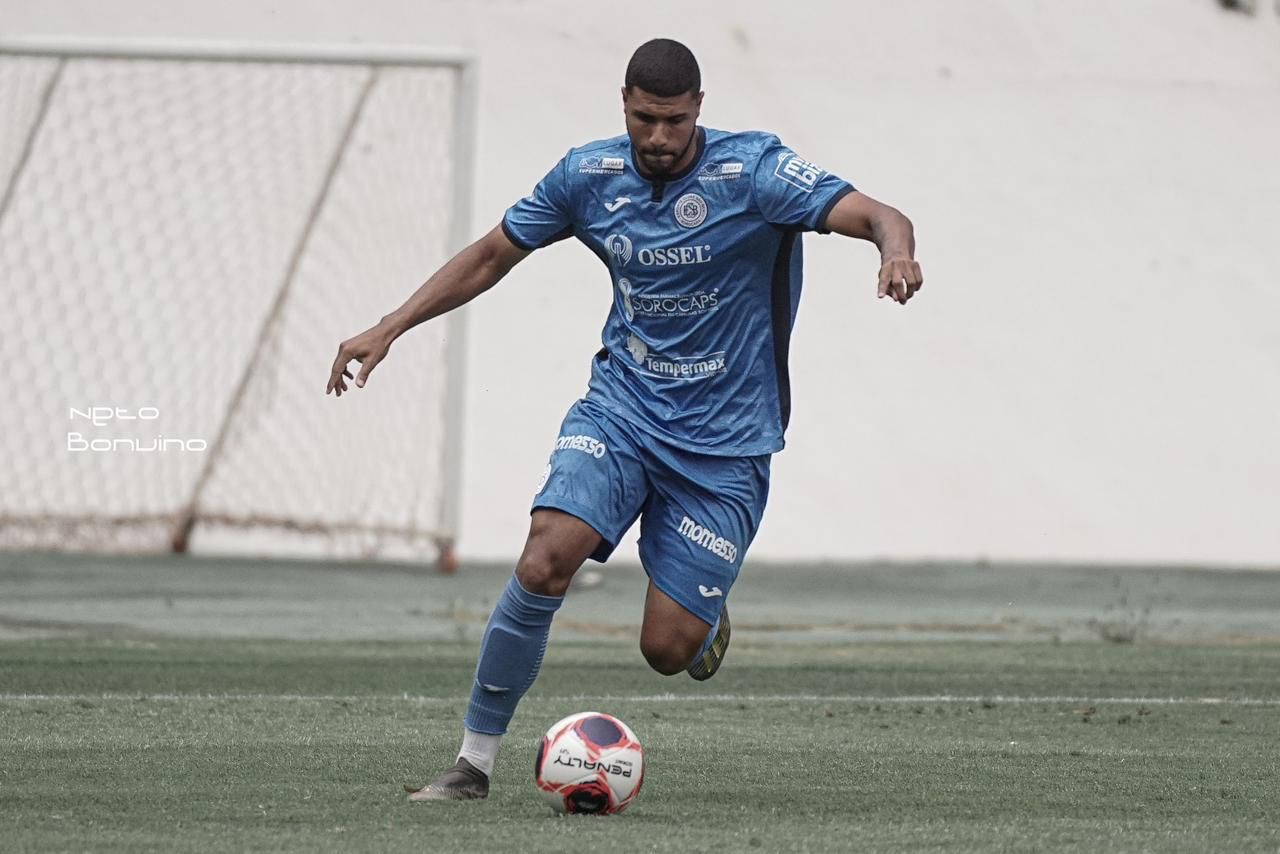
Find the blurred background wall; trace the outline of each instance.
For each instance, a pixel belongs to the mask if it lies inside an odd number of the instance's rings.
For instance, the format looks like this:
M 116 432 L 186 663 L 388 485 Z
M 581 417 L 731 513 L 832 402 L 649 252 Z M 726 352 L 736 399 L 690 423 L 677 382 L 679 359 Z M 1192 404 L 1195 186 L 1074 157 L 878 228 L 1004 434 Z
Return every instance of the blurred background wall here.
M 975 557 L 1280 565 L 1280 97 L 1280 19 L 1265 3 L 1256 17 L 1225 12 L 1210 0 L 942 0 L 613 4 L 500 0 L 222 0 L 218 3 L 67 0 L 0 0 L 0 35 L 428 45 L 466 47 L 480 60 L 474 235 L 484 233 L 570 146 L 623 131 L 618 85 L 631 50 L 653 35 L 680 38 L 703 65 L 706 126 L 772 129 L 790 146 L 913 217 L 928 285 L 906 309 L 875 299 L 875 248 L 834 237 L 808 237 L 806 286 L 792 352 L 794 413 L 787 450 L 775 458 L 770 510 L 751 554 L 768 559 Z M 566 407 L 583 392 L 610 295 L 598 261 L 572 241 L 538 253 L 472 307 L 461 553 L 464 558 L 513 558 L 524 540 L 528 503 Z M 395 307 L 364 301 L 354 280 L 348 305 L 331 319 L 334 345 Z M 378 372 L 414 371 L 393 352 Z M 634 558 L 633 535 L 617 555 Z

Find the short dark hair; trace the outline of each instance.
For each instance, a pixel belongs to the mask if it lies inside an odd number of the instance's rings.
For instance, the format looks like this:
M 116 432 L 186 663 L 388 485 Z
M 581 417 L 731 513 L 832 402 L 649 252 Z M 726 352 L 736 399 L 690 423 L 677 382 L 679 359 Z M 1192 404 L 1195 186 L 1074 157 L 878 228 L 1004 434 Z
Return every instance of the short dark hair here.
M 688 93 L 697 94 L 701 88 L 700 68 L 692 52 L 682 43 L 670 39 L 658 38 L 644 43 L 634 52 L 627 66 L 624 83 L 627 89 L 638 88 L 660 97 L 674 97 Z

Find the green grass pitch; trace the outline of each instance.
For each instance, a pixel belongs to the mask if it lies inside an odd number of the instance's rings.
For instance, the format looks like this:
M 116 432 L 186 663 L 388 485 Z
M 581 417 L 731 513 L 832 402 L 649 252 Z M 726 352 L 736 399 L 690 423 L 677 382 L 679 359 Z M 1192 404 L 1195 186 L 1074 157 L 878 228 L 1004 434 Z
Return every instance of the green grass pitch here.
M 821 646 L 736 642 L 724 670 L 708 683 L 653 675 L 630 644 L 553 642 L 540 679 L 521 708 L 503 749 L 488 802 L 410 805 L 400 784 L 420 783 L 452 760 L 476 653 L 474 643 L 66 638 L 0 642 L 0 815 L 3 850 L 186 851 L 723 851 L 1276 850 L 1280 842 L 1280 646 L 1260 645 L 1053 643 L 1048 641 L 847 643 Z M 631 723 L 646 747 L 648 766 L 642 794 L 627 813 L 613 817 L 556 817 L 543 805 L 531 781 L 535 740 L 557 718 L 586 708 L 609 712 Z

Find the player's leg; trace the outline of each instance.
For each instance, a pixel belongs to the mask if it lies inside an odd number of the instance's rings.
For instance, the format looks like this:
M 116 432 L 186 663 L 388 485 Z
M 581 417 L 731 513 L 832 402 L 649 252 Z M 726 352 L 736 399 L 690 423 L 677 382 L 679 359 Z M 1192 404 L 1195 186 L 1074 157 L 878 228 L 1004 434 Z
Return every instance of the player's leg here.
M 647 591 L 640 642 L 641 651 L 649 665 L 656 671 L 664 675 L 673 675 L 686 670 L 701 652 L 711 631 L 712 625 L 692 613 L 661 590 L 651 580 Z
M 582 520 L 553 509 L 538 509 L 532 513 L 530 531 L 515 571 L 492 612 L 483 637 L 476 674 L 465 718 L 463 742 L 455 765 L 423 788 L 408 787 L 411 801 L 464 800 L 487 797 L 490 779 L 502 737 L 519 701 L 536 678 L 545 649 L 552 619 L 576 570 L 599 547 L 601 536 Z
M 638 513 L 648 489 L 636 449 L 579 402 L 567 415 L 534 502 L 529 537 L 513 575 L 493 611 L 482 640 L 480 658 L 465 719 L 463 743 L 456 766 L 411 795 L 411 800 L 452 800 L 485 797 L 501 739 L 521 698 L 537 677 L 553 618 L 576 571 L 589 556 L 603 562 Z
M 768 492 L 769 457 L 729 458 L 690 454 L 670 448 L 656 448 L 649 459 L 649 474 L 654 486 L 643 513 L 639 554 L 650 579 L 641 638 L 642 653 L 655 670 L 668 676 L 685 669 L 694 679 L 707 679 L 717 671 L 728 648 L 731 624 L 725 603 L 761 519 Z

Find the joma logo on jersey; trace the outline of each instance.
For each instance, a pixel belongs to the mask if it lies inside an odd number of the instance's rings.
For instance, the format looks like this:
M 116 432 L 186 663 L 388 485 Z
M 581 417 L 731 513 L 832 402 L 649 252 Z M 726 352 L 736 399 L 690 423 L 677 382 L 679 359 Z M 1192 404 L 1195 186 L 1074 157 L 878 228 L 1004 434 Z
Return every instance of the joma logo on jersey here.
M 585 435 L 559 436 L 555 444 L 555 451 L 568 449 L 581 451 L 598 459 L 603 458 L 607 451 L 606 445 L 596 438 Z
M 805 160 L 790 152 L 783 152 L 779 157 L 779 164 L 775 171 L 775 176 L 805 192 L 812 192 L 817 181 L 826 170 L 810 161 Z
M 738 550 L 737 546 L 729 540 L 719 536 L 711 530 L 695 522 L 685 515 L 678 526 L 679 533 L 688 539 L 729 563 L 735 562 Z

